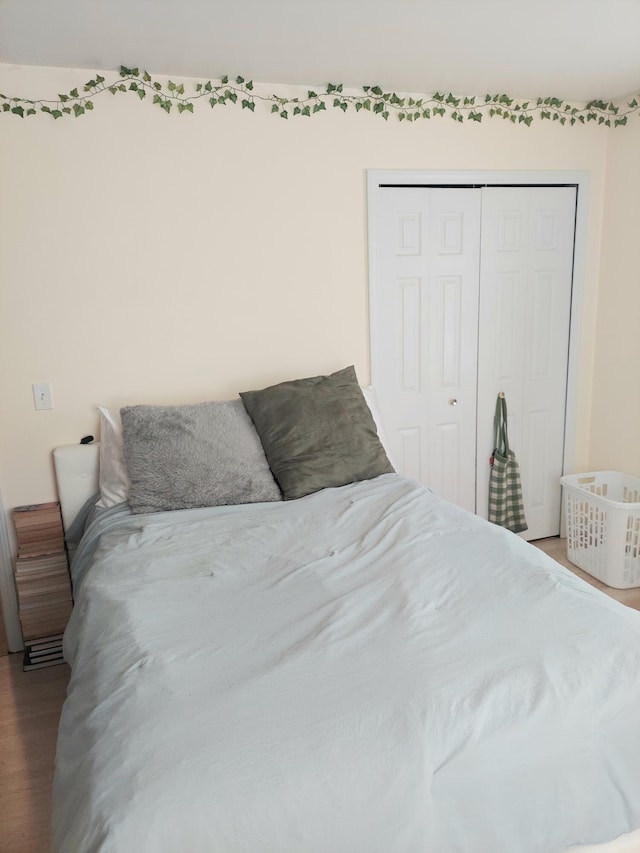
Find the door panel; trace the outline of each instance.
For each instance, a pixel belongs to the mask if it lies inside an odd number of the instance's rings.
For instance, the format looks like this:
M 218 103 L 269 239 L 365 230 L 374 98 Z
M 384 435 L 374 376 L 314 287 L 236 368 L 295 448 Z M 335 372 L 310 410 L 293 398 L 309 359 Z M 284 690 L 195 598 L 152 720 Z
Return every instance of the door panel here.
M 479 236 L 480 191 L 471 189 L 387 188 L 379 228 L 380 238 L 376 247 L 377 281 L 372 283 L 372 372 L 397 470 L 431 485 L 441 496 L 475 512 L 475 451 L 477 328 L 479 269 Z
M 493 419 L 496 396 L 502 390 L 506 395 L 509 417 L 509 439 L 520 466 L 528 530 L 524 535 L 529 540 L 558 534 L 560 526 L 560 477 L 562 473 L 573 258 L 576 191 L 574 187 L 488 188 L 482 190 L 482 260 L 479 315 L 477 512 L 486 518 L 489 471 L 488 459 L 493 446 Z

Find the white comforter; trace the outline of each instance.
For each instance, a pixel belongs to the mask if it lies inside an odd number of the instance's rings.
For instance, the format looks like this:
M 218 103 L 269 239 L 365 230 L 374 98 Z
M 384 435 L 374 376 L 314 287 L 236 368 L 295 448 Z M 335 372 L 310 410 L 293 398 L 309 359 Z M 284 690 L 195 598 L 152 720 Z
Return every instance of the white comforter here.
M 426 488 L 395 474 L 321 493 L 292 502 L 130 517 L 109 524 L 79 589 L 64 647 L 74 670 L 60 728 L 54 794 L 54 850 L 58 853 L 532 853 L 555 853 L 574 843 L 606 841 L 640 826 L 640 615 L 594 590 L 527 543 L 438 499 Z

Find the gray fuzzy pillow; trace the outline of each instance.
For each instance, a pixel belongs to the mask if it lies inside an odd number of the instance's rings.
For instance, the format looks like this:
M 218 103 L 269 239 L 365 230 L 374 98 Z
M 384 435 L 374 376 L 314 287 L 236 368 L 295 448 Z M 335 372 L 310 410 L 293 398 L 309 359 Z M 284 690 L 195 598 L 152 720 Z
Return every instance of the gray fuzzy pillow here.
M 257 433 L 240 400 L 177 406 L 134 406 L 121 409 L 124 457 L 130 482 L 129 502 L 134 514 L 199 507 L 282 500 L 282 496 L 270 470 Z

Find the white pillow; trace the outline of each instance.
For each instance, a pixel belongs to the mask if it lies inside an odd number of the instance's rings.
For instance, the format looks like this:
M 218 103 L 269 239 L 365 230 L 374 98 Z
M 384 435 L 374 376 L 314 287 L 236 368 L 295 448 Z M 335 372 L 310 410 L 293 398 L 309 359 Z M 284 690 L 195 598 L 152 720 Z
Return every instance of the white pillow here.
M 110 507 L 127 500 L 129 495 L 129 482 L 125 465 L 123 451 L 122 425 L 119 409 L 109 409 L 102 407 L 98 407 L 100 414 L 100 473 L 99 478 L 100 498 L 96 505 L 105 508 Z
M 371 385 L 361 388 L 361 390 L 373 417 L 376 427 L 379 439 L 392 466 L 397 470 L 397 466 L 395 464 L 389 449 L 389 442 L 385 433 L 383 421 L 374 387 Z

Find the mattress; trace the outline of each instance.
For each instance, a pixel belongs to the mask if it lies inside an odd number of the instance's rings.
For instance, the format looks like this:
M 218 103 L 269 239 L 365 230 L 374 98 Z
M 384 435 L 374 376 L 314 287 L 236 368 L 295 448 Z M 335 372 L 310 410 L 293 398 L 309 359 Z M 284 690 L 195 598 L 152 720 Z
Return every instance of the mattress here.
M 123 505 L 102 513 L 89 527 L 72 562 L 76 605 L 63 644 L 73 672 L 60 726 L 54 787 L 53 848 L 58 853 L 276 853 L 559 853 L 571 845 L 604 842 L 640 827 L 640 615 L 592 588 L 522 539 L 444 502 L 422 484 L 391 474 L 291 501 L 132 516 Z

